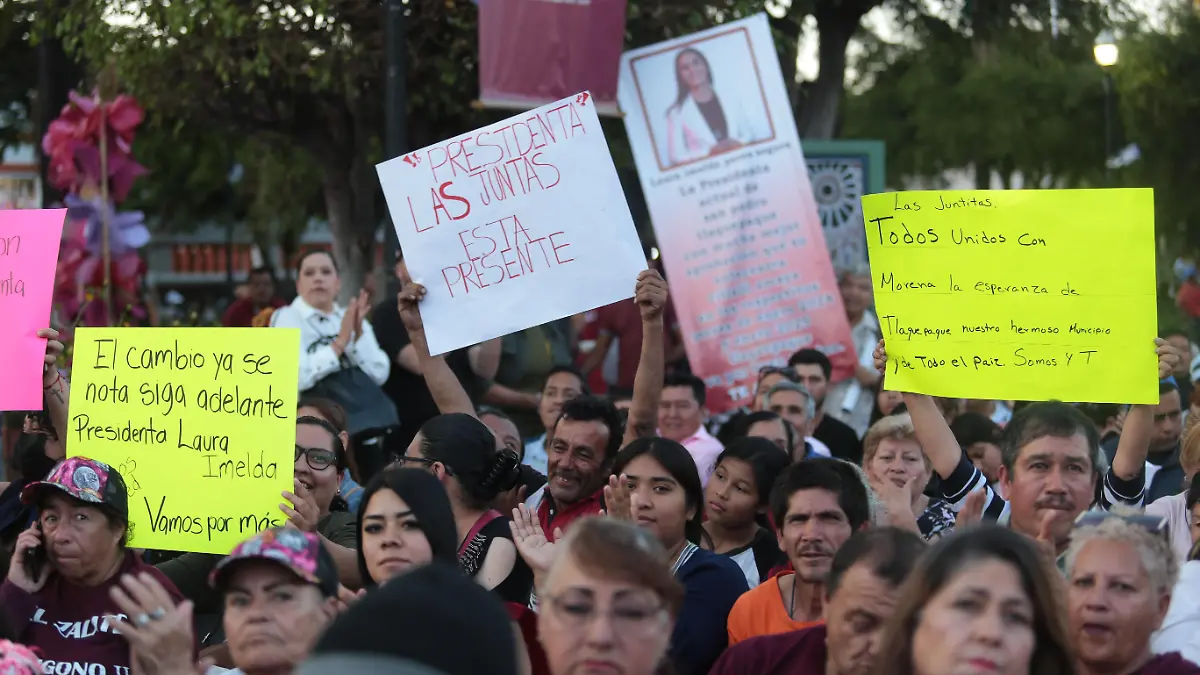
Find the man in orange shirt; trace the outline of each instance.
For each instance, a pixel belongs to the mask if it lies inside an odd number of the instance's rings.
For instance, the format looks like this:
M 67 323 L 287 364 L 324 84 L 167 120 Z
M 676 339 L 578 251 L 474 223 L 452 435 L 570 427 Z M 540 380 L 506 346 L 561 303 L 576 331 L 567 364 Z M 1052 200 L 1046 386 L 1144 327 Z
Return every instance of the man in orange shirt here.
M 869 506 L 866 488 L 852 466 L 840 460 L 818 458 L 800 461 L 788 469 L 774 488 L 770 501 L 780 547 L 787 556 L 794 572 L 783 572 L 740 597 L 730 613 L 727 625 L 730 645 L 753 637 L 799 630 L 818 624 L 823 620 L 826 581 L 829 575 L 834 555 L 853 533 L 866 527 L 869 521 Z

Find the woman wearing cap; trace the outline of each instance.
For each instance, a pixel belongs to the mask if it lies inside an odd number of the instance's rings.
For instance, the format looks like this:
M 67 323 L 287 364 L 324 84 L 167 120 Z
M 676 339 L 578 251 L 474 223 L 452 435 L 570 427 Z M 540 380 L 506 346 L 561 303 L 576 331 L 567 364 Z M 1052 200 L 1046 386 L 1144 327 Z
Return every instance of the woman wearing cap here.
M 380 585 L 399 575 L 437 560 L 457 565 L 458 538 L 452 509 L 445 490 L 435 476 L 417 469 L 391 468 L 377 475 L 366 486 L 358 514 L 357 556 L 361 577 L 367 587 Z
M 514 487 L 519 477 L 520 460 L 517 454 L 508 450 L 497 450 L 495 437 L 487 426 L 468 414 L 454 413 L 436 417 L 425 423 L 400 461 L 412 466 L 425 468 L 436 476 L 446 487 L 459 535 L 458 558 L 465 571 L 507 601 L 522 604 L 527 602 L 532 585 L 532 572 L 519 556 L 513 543 L 509 520 L 490 507 L 497 495 Z
M 130 668 L 130 650 L 124 639 L 114 632 L 106 617 L 121 613 L 109 594 L 121 575 L 144 574 L 156 579 L 176 602 L 182 598 L 168 579 L 125 547 L 128 522 L 127 492 L 120 473 L 102 462 L 75 456 L 59 464 L 45 480 L 27 485 L 21 499 L 37 506 L 39 519 L 18 538 L 6 581 L 0 588 L 0 605 L 24 643 L 39 649 L 50 671 L 91 672 L 92 664 L 99 664 L 113 673 L 116 667 Z M 162 617 L 170 607 L 155 607 L 130 619 L 139 626 Z
M 238 675 L 289 675 L 307 655 L 340 606 L 337 567 L 318 535 L 280 526 L 259 533 L 244 541 L 218 563 L 207 581 L 223 599 L 223 622 L 230 656 Z M 160 619 L 141 625 L 120 620 L 119 631 L 127 638 L 145 675 L 197 675 L 197 664 L 180 645 L 191 643 L 190 603 L 172 604 L 154 578 L 125 576 L 112 595 L 126 616 L 137 616 L 151 611 L 151 607 L 167 606 Z M 208 670 L 209 675 L 230 671 L 214 667 Z

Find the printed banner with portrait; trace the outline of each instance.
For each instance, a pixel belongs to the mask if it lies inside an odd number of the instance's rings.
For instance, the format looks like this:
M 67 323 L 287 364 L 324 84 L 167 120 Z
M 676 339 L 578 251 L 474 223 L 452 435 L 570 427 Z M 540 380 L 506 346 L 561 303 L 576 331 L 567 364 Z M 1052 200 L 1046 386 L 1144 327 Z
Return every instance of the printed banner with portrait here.
M 627 53 L 622 58 L 618 94 L 639 175 L 668 274 L 690 363 L 709 386 L 709 409 L 719 411 L 750 403 L 759 366 L 783 362 L 799 348 L 814 347 L 830 355 L 835 380 L 849 376 L 857 361 L 833 271 L 766 15 L 760 15 Z

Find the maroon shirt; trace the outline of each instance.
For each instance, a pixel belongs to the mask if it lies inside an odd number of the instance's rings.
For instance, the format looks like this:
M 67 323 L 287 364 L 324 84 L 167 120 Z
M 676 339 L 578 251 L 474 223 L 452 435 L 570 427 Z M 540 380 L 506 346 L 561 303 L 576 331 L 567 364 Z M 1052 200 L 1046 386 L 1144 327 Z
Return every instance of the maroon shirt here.
M 615 386 L 626 389 L 632 389 L 640 358 L 643 339 L 643 327 L 639 306 L 631 299 L 621 301 L 599 308 L 596 315 L 596 327 L 600 333 L 611 335 L 618 342 L 618 372 Z M 664 351 L 670 353 L 672 342 L 672 330 L 679 325 L 672 305 L 669 301 L 664 311 Z
M 710 671 L 708 675 L 824 675 L 827 656 L 825 624 L 780 634 L 756 637 L 739 642 L 725 651 Z
M 226 327 L 252 327 L 252 321 L 265 307 L 258 307 L 250 298 L 242 298 L 234 301 L 227 309 L 222 317 L 222 325 Z M 280 298 L 272 298 L 267 305 L 271 308 L 276 309 L 285 304 Z
M 105 583 L 94 587 L 81 587 L 52 572 L 43 588 L 35 594 L 29 594 L 7 580 L 0 587 L 0 605 L 18 635 L 17 642 L 39 649 L 46 673 L 64 672 L 105 673 L 109 675 L 130 675 L 130 649 L 124 638 L 114 632 L 104 616 L 111 615 L 127 618 L 109 596 L 110 590 L 124 574 L 149 573 L 162 585 L 176 602 L 184 600 L 169 579 L 154 567 L 147 565 L 128 550 L 125 559 L 117 573 Z
M 1155 656 L 1142 667 L 1130 675 L 1200 675 L 1200 667 L 1185 659 L 1177 652 Z

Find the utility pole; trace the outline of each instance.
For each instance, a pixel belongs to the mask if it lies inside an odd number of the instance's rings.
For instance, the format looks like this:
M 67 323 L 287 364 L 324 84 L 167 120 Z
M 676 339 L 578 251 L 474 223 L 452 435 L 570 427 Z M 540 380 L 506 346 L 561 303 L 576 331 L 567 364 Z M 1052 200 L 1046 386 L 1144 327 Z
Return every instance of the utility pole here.
M 385 14 L 385 56 L 386 60 L 384 145 L 385 159 L 391 159 L 400 156 L 408 150 L 406 105 L 407 101 L 406 79 L 407 75 L 407 57 L 405 5 L 403 0 L 384 0 Z M 394 226 L 389 215 L 385 218 L 384 244 L 385 248 L 384 262 L 388 280 L 387 285 L 389 298 L 400 290 L 395 287 L 395 280 L 391 273 L 397 259 L 398 245 Z

